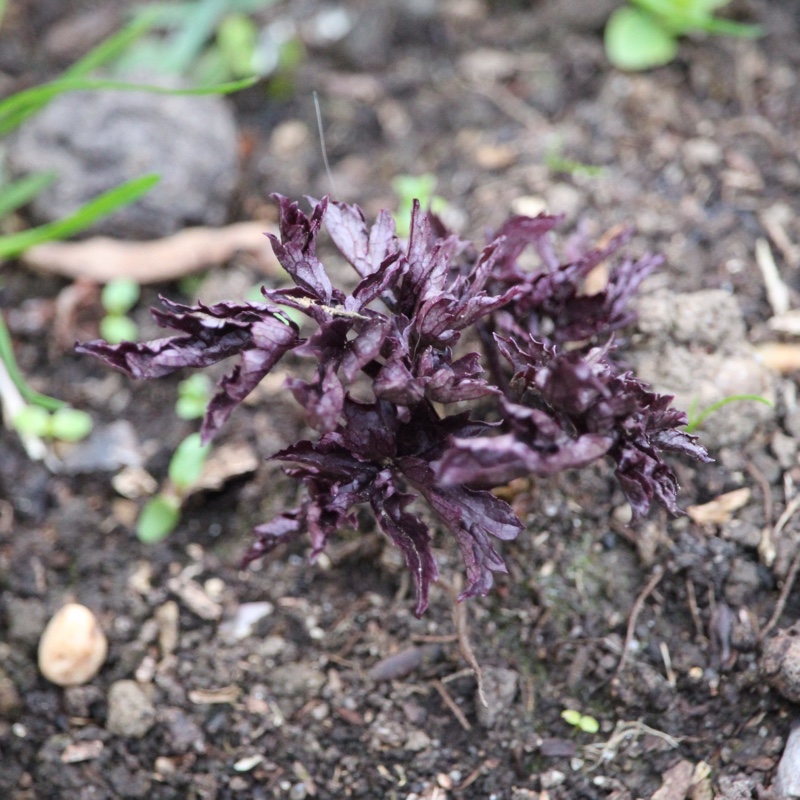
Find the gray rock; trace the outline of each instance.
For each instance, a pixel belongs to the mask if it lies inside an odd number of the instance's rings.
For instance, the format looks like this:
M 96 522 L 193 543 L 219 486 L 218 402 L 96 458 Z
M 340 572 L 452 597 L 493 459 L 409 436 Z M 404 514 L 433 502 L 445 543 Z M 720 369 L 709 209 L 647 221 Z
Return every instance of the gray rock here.
M 777 798 L 781 800 L 800 797 L 800 724 L 795 722 L 787 741 L 775 778 L 773 790 Z
M 637 300 L 638 326 L 645 340 L 637 350 L 624 355 L 639 378 L 652 385 L 655 391 L 676 397 L 673 404 L 677 409 L 688 410 L 694 405 L 696 414 L 725 398 L 737 395 L 757 395 L 771 401 L 775 400 L 775 377 L 757 358 L 754 349 L 745 339 L 743 318 L 736 299 L 722 290 L 709 290 L 686 294 L 661 291 Z M 698 432 L 704 445 L 710 449 L 744 444 L 751 438 L 759 425 L 774 416 L 774 409 L 761 403 L 750 401 L 734 401 L 707 417 Z
M 166 725 L 165 738 L 169 746 L 170 751 L 174 753 L 186 753 L 192 750 L 199 753 L 205 752 L 205 738 L 203 732 L 196 722 L 180 708 L 170 707 L 160 711 L 159 718 Z
M 34 598 L 21 598 L 13 596 L 9 596 L 6 601 L 9 624 L 8 637 L 10 641 L 21 643 L 30 646 L 35 646 L 45 627 L 47 620 L 47 610 L 43 602 Z
M 792 702 L 800 702 L 800 625 L 796 625 L 787 629 L 779 630 L 776 635 L 765 642 L 760 663 L 761 672 L 766 679 L 783 697 Z
M 480 697 L 476 694 L 476 707 L 478 720 L 484 727 L 493 727 L 498 721 L 506 710 L 510 708 L 517 691 L 518 681 L 518 673 L 510 669 L 495 667 L 487 667 L 482 670 L 482 686 L 487 705 L 482 704 Z
M 269 674 L 268 679 L 272 691 L 279 697 L 302 697 L 308 699 L 316 697 L 326 681 L 324 673 L 315 667 L 307 664 L 299 663 L 289 663 L 276 668 Z
M 219 225 L 224 223 L 237 176 L 237 140 L 233 113 L 222 98 L 210 96 L 172 96 L 135 92 L 98 91 L 69 93 L 56 99 L 20 129 L 8 144 L 8 168 L 13 176 L 53 169 L 60 178 L 33 201 L 31 208 L 36 222 L 49 222 L 69 214 L 81 204 L 131 178 L 154 172 L 161 174 L 161 181 L 146 197 L 96 224 L 91 232 L 126 238 L 144 239 L 165 236 L 189 225 Z
M 141 738 L 146 734 L 155 722 L 156 714 L 154 706 L 144 689 L 134 680 L 120 680 L 111 685 L 108 695 L 108 714 L 106 726 L 110 733 L 126 737 Z

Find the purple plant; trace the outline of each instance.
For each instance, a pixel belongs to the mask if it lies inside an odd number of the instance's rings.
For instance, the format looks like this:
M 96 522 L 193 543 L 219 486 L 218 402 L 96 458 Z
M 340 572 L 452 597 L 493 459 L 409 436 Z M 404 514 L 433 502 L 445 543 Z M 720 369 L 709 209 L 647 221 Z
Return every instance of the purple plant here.
M 245 560 L 249 562 L 290 538 L 307 532 L 314 557 L 341 526 L 356 526 L 354 507 L 368 504 L 379 527 L 401 550 L 415 581 L 417 615 L 427 607 L 429 585 L 438 576 L 430 529 L 411 504 L 419 498 L 459 544 L 469 581 L 462 598 L 489 592 L 495 572 L 507 571 L 492 541 L 513 539 L 522 527 L 509 505 L 488 491 L 516 477 L 581 467 L 608 455 L 636 516 L 646 513 L 654 499 L 676 514 L 676 478 L 661 453 L 676 451 L 706 461 L 707 451 L 681 429 L 687 417 L 612 360 L 611 333 L 633 319 L 626 302 L 660 260 L 649 256 L 614 267 L 604 291 L 582 295 L 583 278 L 625 244 L 627 233 L 560 265 L 549 238 L 557 217 L 512 217 L 481 251 L 446 232 L 438 219 L 414 206 L 408 243 L 398 240 L 390 213 L 383 211 L 371 228 L 358 207 L 323 198 L 308 217 L 290 200 L 276 195 L 280 210 L 280 240 L 270 235 L 277 258 L 295 283 L 291 289 L 263 290 L 264 302 L 185 306 L 162 299 L 167 311 L 154 311 L 156 322 L 180 334 L 142 344 L 93 341 L 77 347 L 136 378 L 156 378 L 183 367 L 204 367 L 233 355 L 239 360 L 220 381 L 201 427 L 203 441 L 211 440 L 234 409 L 287 352 L 312 359 L 315 367 L 309 381 L 293 377 L 287 383 L 317 438 L 296 442 L 274 455 L 307 489 L 300 505 L 255 528 L 256 540 Z M 333 286 L 315 250 L 323 221 L 332 240 L 361 280 L 349 296 Z M 495 424 L 472 418 L 468 410 L 445 415 L 440 407 L 467 402 L 478 412 L 501 417 Z M 453 353 L 463 333 L 470 331 L 484 352 Z M 304 338 L 286 308 L 301 312 L 313 322 L 313 332 Z M 540 267 L 523 269 L 518 258 L 530 246 L 539 254 Z

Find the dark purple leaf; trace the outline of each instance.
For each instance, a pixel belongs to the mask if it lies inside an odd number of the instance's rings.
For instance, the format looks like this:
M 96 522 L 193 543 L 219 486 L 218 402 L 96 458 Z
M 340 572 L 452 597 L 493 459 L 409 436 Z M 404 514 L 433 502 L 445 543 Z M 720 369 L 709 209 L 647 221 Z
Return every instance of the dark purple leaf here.
M 333 289 L 324 267 L 316 256 L 316 240 L 328 203 L 328 197 L 324 198 L 315 207 L 310 218 L 300 211 L 296 203 L 281 195 L 272 194 L 280 208 L 280 240 L 272 234 L 267 234 L 279 262 L 299 287 L 305 289 L 323 303 L 330 303 L 333 296 Z
M 379 526 L 390 539 L 402 552 L 415 584 L 416 594 L 416 615 L 420 617 L 427 607 L 430 584 L 438 578 L 438 569 L 431 550 L 431 537 L 427 526 L 415 516 L 403 509 L 414 499 L 414 495 L 398 491 L 391 473 L 387 470 L 382 473 L 374 483 L 370 498 L 372 508 Z

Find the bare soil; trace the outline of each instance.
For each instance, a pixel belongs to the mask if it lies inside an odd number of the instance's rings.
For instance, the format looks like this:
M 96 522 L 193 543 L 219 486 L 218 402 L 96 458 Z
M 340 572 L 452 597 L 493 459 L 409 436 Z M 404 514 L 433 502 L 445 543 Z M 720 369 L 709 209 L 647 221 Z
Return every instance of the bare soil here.
M 634 527 L 626 524 L 624 502 L 607 465 L 507 489 L 527 528 L 501 551 L 510 568 L 489 596 L 453 608 L 460 567 L 454 545 L 442 535 L 437 553 L 443 577 L 422 620 L 414 618 L 410 588 L 397 555 L 370 527 L 347 533 L 313 565 L 303 544 L 285 548 L 245 572 L 238 568 L 253 525 L 293 502 L 295 487 L 267 457 L 298 434 L 295 414 L 276 377 L 229 424 L 220 441 L 248 446 L 259 458 L 257 471 L 190 499 L 178 530 L 163 544 L 145 547 L 132 532 L 137 503 L 116 493 L 108 473 L 57 474 L 28 459 L 15 436 L 4 430 L 0 452 L 0 796 L 14 800 L 136 798 L 495 798 L 499 800 L 601 798 L 755 798 L 770 787 L 797 709 L 769 686 L 759 666 L 761 636 L 792 625 L 800 613 L 796 592 L 780 594 L 800 546 L 800 523 L 793 517 L 775 529 L 799 482 L 795 375 L 778 379 L 775 407 L 745 443 L 714 449 L 712 466 L 677 464 L 684 507 L 703 503 L 742 486 L 752 489 L 750 501 L 720 525 L 654 514 Z M 242 178 L 232 219 L 276 217 L 268 193 L 319 196 L 332 190 L 320 154 L 312 92 L 318 91 L 336 194 L 372 213 L 394 205 L 390 179 L 399 174 L 433 173 L 451 225 L 476 240 L 514 211 L 541 205 L 565 215 L 564 234 L 581 226 L 597 237 L 621 222 L 637 226 L 632 252 L 663 252 L 667 262 L 647 290 L 725 289 L 738 300 L 752 343 L 776 338 L 766 325 L 773 314 L 754 256 L 756 239 L 767 239 L 795 306 L 800 290 L 800 9 L 794 0 L 749 0 L 731 5 L 733 15 L 765 26 L 760 40 L 701 39 L 685 41 L 674 64 L 645 74 L 621 74 L 605 62 L 601 32 L 608 5 L 571 2 L 352 3 L 345 4 L 362 26 L 342 43 L 310 43 L 290 94 L 275 100 L 257 86 L 233 98 L 241 131 Z M 135 385 L 70 352 L 74 338 L 92 338 L 99 311 L 95 302 L 64 318 L 65 281 L 5 264 L 0 295 L 22 367 L 40 389 L 91 411 L 100 426 L 116 419 L 131 422 L 150 474 L 162 480 L 171 452 L 192 427 L 172 414 L 177 379 Z M 91 45 L 101 3 L 21 2 L 0 37 L 0 88 L 7 93 L 45 78 Z M 36 669 L 36 643 L 47 619 L 69 599 L 96 611 L 110 642 L 109 661 L 90 685 L 65 690 L 47 682 Z M 122 679 L 135 679 L 156 710 L 153 723 L 141 738 L 108 730 L 109 688 Z M 273 7 L 266 16 L 309 23 L 323 6 L 307 1 Z M 458 633 L 467 630 L 484 678 L 489 709 L 483 707 Z M 272 604 L 248 634 L 231 629 L 244 603 Z M 260 277 L 240 259 L 211 279 L 230 287 Z M 560 717 L 568 707 L 598 720 L 598 733 L 581 732 Z M 147 288 L 138 320 L 158 291 L 180 300 L 181 286 Z

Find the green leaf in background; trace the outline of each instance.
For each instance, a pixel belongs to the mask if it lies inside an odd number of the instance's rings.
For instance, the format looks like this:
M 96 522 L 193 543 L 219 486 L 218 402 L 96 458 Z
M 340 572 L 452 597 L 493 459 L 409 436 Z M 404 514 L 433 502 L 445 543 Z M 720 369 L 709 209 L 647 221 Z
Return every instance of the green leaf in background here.
M 124 341 L 135 341 L 138 337 L 138 327 L 135 322 L 125 315 L 119 314 L 108 314 L 100 320 L 99 327 L 100 336 L 106 341 L 111 344 L 118 344 Z
M 36 405 L 27 405 L 18 412 L 13 418 L 12 423 L 15 429 L 21 434 L 26 434 L 41 437 L 48 436 L 50 431 L 50 414 L 46 409 Z
M 242 14 L 233 14 L 224 18 L 220 24 L 217 33 L 217 44 L 220 53 L 231 74 L 239 79 L 254 73 L 253 56 L 258 42 L 258 30 L 254 22 L 248 17 Z
M 198 433 L 194 433 L 185 438 L 177 447 L 170 462 L 168 472 L 170 480 L 179 492 L 184 493 L 196 483 L 202 473 L 207 455 L 210 449 L 210 444 L 202 444 Z
M 156 12 L 146 7 L 127 25 L 119 31 L 104 40 L 80 59 L 64 71 L 63 77 L 74 78 L 85 76 L 95 69 L 117 58 L 137 39 L 153 27 L 157 18 Z
M 175 498 L 160 494 L 149 500 L 144 506 L 137 521 L 136 533 L 140 541 L 146 544 L 155 544 L 166 538 L 176 527 L 180 518 L 180 502 Z
M 0 136 L 6 135 L 20 125 L 26 119 L 55 97 L 67 91 L 109 89 L 121 91 L 143 91 L 156 94 L 181 95 L 229 94 L 250 86 L 258 80 L 256 75 L 245 79 L 202 87 L 182 88 L 173 88 L 145 83 L 134 83 L 112 80 L 80 78 L 62 78 L 15 94 L 0 103 Z
M 83 439 L 92 431 L 93 423 L 90 415 L 81 410 L 68 407 L 64 407 L 55 411 L 50 418 L 49 434 L 54 438 L 66 442 L 75 442 Z
M 666 64 L 673 60 L 677 53 L 678 45 L 675 37 L 663 28 L 655 17 L 648 13 L 632 8 L 624 7 L 615 10 L 610 17 L 605 28 L 605 47 L 607 56 L 613 65 L 620 69 L 638 71 Z
M 210 378 L 206 374 L 197 372 L 192 375 L 178 385 L 179 396 L 176 402 L 176 413 L 181 419 L 188 420 L 200 418 L 204 416 L 208 403 L 211 397 L 212 385 Z
M 149 174 L 124 183 L 104 193 L 83 205 L 76 211 L 65 218 L 14 234 L 0 237 L 0 260 L 16 257 L 34 245 L 53 240 L 67 238 L 91 226 L 94 222 L 120 208 L 130 204 L 150 190 L 159 180 L 159 175 Z
M 108 314 L 127 314 L 139 300 L 141 289 L 137 282 L 129 278 L 118 278 L 110 281 L 105 285 L 101 293 L 101 303 Z
M 56 180 L 57 175 L 54 171 L 44 173 L 34 173 L 11 183 L 0 186 L 0 219 L 15 211 L 30 202 L 37 194 Z

